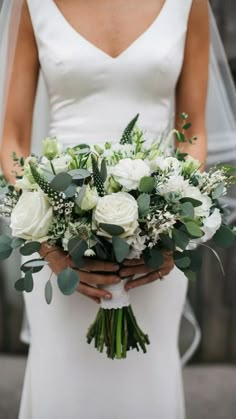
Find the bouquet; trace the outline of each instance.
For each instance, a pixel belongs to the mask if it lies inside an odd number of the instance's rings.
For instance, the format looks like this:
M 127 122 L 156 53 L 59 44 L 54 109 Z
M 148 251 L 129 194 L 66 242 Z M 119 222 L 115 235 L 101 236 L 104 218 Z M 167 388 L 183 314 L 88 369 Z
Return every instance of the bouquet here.
M 186 133 L 191 124 L 187 122 L 187 114 L 181 114 L 182 126 L 180 131 L 174 130 L 169 135 L 164 135 L 157 141 L 150 143 L 143 132 L 137 127 L 138 114 L 126 127 L 118 143 L 105 142 L 103 146 L 82 144 L 62 151 L 56 138 L 44 140 L 42 157 L 33 155 L 25 159 L 12 156 L 22 170 L 22 174 L 18 176 L 15 185 L 3 185 L 4 202 L 1 207 L 1 214 L 10 218 L 11 235 L 0 235 L 0 260 L 7 259 L 11 254 L 13 249 L 18 248 L 22 255 L 29 256 L 39 252 L 42 242 L 46 241 L 65 250 L 77 268 L 82 269 L 86 257 L 107 261 L 113 261 L 121 265 L 126 258 L 143 258 L 148 266 L 156 270 L 163 264 L 163 252 L 167 250 L 172 252 L 175 265 L 190 279 L 194 279 L 202 261 L 197 247 L 213 237 L 216 244 L 223 247 L 231 246 L 235 240 L 235 232 L 225 224 L 224 211 L 218 199 L 226 193 L 228 187 L 234 180 L 234 168 L 227 166 L 214 167 L 208 173 L 200 171 L 200 163 L 188 155 L 176 150 L 172 153 L 170 144 L 174 134 L 179 142 L 195 142 L 196 138 L 188 139 Z M 103 301 L 94 322 L 90 327 L 87 334 L 88 343 L 94 342 L 95 348 L 102 353 L 105 348 L 108 358 L 125 358 L 128 350 L 135 349 L 146 352 L 149 341 L 148 335 L 141 330 L 135 318 L 125 286 L 126 279 L 119 283 L 108 287 L 113 296 L 111 301 Z M 16 281 L 15 288 L 19 291 L 32 292 L 34 284 L 33 275 L 49 263 L 41 256 L 26 259 L 21 267 L 22 277 Z M 67 269 L 59 273 L 57 280 L 61 292 L 67 296 L 74 293 L 79 283 L 79 274 L 68 265 Z M 47 303 L 51 303 L 53 291 L 50 277 L 45 286 L 45 295 Z

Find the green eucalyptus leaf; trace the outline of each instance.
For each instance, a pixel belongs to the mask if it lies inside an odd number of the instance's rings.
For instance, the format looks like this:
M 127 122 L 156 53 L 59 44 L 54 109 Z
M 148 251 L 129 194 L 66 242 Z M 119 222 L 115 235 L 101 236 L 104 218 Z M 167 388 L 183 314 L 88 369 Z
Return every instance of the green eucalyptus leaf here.
M 68 244 L 68 248 L 69 254 L 70 254 L 73 261 L 78 268 L 81 268 L 84 264 L 85 263 L 84 258 L 84 254 L 85 252 L 88 248 L 87 242 L 83 240 L 82 240 L 78 237 L 74 237 L 76 238 L 71 239 Z
M 191 128 L 192 124 L 190 122 L 185 124 L 181 127 L 185 130 L 187 130 Z
M 197 238 L 201 238 L 204 234 L 203 232 L 197 224 L 192 221 L 189 221 L 185 223 L 184 224 L 188 232 L 192 237 Z
M 26 256 L 30 255 L 36 252 L 40 252 L 39 251 L 41 247 L 41 243 L 40 243 L 36 241 L 26 243 L 22 248 L 21 246 L 20 251 L 21 255 Z
M 25 291 L 25 285 L 24 278 L 22 278 L 16 281 L 14 286 L 17 291 L 21 292 Z
M 192 204 L 193 203 L 187 202 L 185 202 L 181 204 L 181 215 L 185 217 L 194 218 L 194 208 Z
M 177 252 L 179 251 L 175 252 L 174 253 L 174 260 L 175 264 L 179 269 L 183 269 L 188 268 L 191 264 L 191 259 L 182 252 Z
M 156 248 L 152 248 L 154 249 L 149 249 L 147 253 L 146 251 L 144 254 L 145 260 L 148 266 L 154 269 L 158 269 L 159 268 L 163 265 L 164 259 L 163 253 L 158 249 Z
M 182 203 L 190 202 L 193 206 L 194 208 L 197 207 L 201 206 L 202 204 L 202 202 L 193 198 L 187 197 L 183 198 L 181 198 L 180 201 Z
M 76 184 L 72 182 L 64 191 L 64 193 L 66 197 L 67 198 L 71 198 L 75 196 L 77 189 L 77 184 Z
M 50 280 L 49 279 L 46 283 L 45 288 L 45 298 L 48 305 L 50 305 L 50 304 L 52 300 L 53 294 L 53 290 L 52 285 Z
M 22 246 L 25 242 L 25 239 L 20 238 L 16 237 L 14 238 L 13 239 L 11 245 L 12 249 L 15 249 Z
M 118 263 L 120 263 L 129 255 L 130 247 L 125 240 L 117 236 L 113 236 L 112 239 L 112 243 L 115 256 Z
M 73 181 L 80 181 L 85 179 L 91 176 L 91 174 L 88 170 L 84 169 L 75 169 L 68 172 L 68 174 L 70 174 L 73 179 Z
M 68 173 L 64 172 L 60 172 L 62 173 L 57 174 L 50 183 L 50 185 L 54 190 L 59 192 L 63 192 L 69 187 L 72 182 L 72 176 Z
M 32 273 L 33 272 L 29 271 L 25 273 L 24 283 L 25 291 L 28 293 L 32 292 L 34 285 Z
M 173 239 L 167 234 L 160 234 L 160 239 L 164 248 L 170 250 L 174 250 L 175 246 L 175 243 Z
M 137 200 L 139 212 L 139 215 L 142 216 L 146 215 L 147 212 L 150 206 L 150 203 L 151 199 L 149 194 L 144 193 L 140 195 Z
M 213 238 L 213 239 L 217 246 L 224 248 L 227 248 L 232 246 L 235 242 L 235 234 L 228 226 L 222 225 L 217 231 Z
M 2 235 L 0 235 L 0 245 L 4 245 L 8 247 L 11 247 L 12 239 L 13 241 L 12 237 L 9 236 L 4 234 Z
M 124 233 L 125 231 L 123 227 L 113 224 L 100 223 L 99 226 L 99 227 L 112 236 L 118 236 Z
M 225 186 L 224 182 L 221 182 L 214 190 L 212 193 L 212 198 L 214 199 L 218 199 L 221 195 L 222 197 L 223 191 L 224 193 Z
M 24 267 L 28 270 L 30 270 L 32 268 L 42 268 L 50 263 L 48 263 L 48 262 L 42 259 L 34 259 L 30 260 L 24 263 Z
M 0 261 L 7 259 L 11 256 L 12 252 L 13 249 L 7 245 L 5 245 L 1 244 L 0 247 Z
M 188 235 L 184 232 L 180 230 L 176 229 L 173 229 L 173 239 L 176 247 L 182 249 L 182 250 L 186 249 L 186 248 L 189 243 L 190 239 Z
M 69 267 L 68 268 L 61 272 L 58 276 L 58 285 L 61 292 L 65 295 L 72 295 L 76 290 L 79 284 L 79 276 L 77 272 Z
M 144 176 L 146 177 L 141 178 L 139 185 L 139 191 L 145 193 L 151 193 L 153 191 L 156 182 L 154 177 Z

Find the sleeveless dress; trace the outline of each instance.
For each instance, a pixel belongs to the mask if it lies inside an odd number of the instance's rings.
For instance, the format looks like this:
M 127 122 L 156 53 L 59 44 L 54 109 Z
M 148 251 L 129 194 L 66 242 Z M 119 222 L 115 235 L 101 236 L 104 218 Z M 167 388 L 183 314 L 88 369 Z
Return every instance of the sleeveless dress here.
M 50 270 L 46 268 L 35 276 L 35 288 L 32 294 L 25 295 L 26 308 L 31 330 L 31 342 L 22 397 L 19 419 L 151 419 L 184 419 L 185 415 L 180 361 L 178 349 L 179 326 L 187 289 L 187 280 L 176 267 L 165 279 L 131 291 L 131 302 L 138 321 L 143 330 L 147 332 L 151 341 L 147 354 L 131 351 L 126 360 L 110 360 L 86 343 L 86 333 L 98 310 L 98 305 L 78 293 L 68 297 L 63 296 L 58 289 L 55 277 L 53 282 L 54 296 L 52 304 L 48 306 L 44 299 L 44 285 L 50 275 Z M 140 116 L 139 125 L 146 133 L 147 138 L 155 138 L 167 127 L 172 115 L 171 110 L 176 84 L 182 68 L 189 14 L 192 0 L 166 0 L 161 11 L 149 28 L 124 51 L 117 58 L 113 58 L 95 46 L 73 29 L 52 0 L 27 0 L 36 39 L 42 72 L 46 83 L 50 104 L 50 136 L 57 136 L 63 145 L 74 145 L 80 142 L 100 143 L 108 140 L 117 142 L 127 123 L 139 112 Z

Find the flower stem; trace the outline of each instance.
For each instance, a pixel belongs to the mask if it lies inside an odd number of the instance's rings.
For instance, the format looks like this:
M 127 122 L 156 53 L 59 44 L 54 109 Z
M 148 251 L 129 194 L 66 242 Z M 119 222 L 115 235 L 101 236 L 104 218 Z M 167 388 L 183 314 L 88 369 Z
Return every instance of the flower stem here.
M 53 174 L 56 175 L 56 173 L 52 162 L 50 159 L 50 164 Z
M 118 309 L 117 317 L 116 334 L 116 357 L 117 359 L 121 359 L 122 357 L 122 317 L 123 311 L 121 307 L 120 309 Z

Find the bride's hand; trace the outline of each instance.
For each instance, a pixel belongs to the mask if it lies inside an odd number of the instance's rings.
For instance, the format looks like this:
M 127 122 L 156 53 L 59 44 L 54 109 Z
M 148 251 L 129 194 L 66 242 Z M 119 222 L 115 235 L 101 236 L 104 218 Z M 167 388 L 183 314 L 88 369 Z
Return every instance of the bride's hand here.
M 112 294 L 105 290 L 96 288 L 97 285 L 108 285 L 117 283 L 121 281 L 121 279 L 118 273 L 120 266 L 117 264 L 109 262 L 98 261 L 93 259 L 86 259 L 83 267 L 81 270 L 75 267 L 71 259 L 67 257 L 67 253 L 60 249 L 54 249 L 50 253 L 50 249 L 44 247 L 41 251 L 42 256 L 46 254 L 45 259 L 48 261 L 53 272 L 57 275 L 69 266 L 77 271 L 80 279 L 80 283 L 77 289 L 78 292 L 82 294 L 99 303 L 100 303 L 101 298 L 110 299 L 112 298 Z
M 137 279 L 128 281 L 125 287 L 127 291 L 142 285 L 148 284 L 156 280 L 161 279 L 167 275 L 168 275 L 170 271 L 174 268 L 174 264 L 173 257 L 171 252 L 163 252 L 164 260 L 163 264 L 160 268 L 155 270 L 151 268 L 146 265 L 143 259 L 137 259 L 125 260 L 122 265 L 123 265 L 119 273 L 122 278 L 128 277 L 132 277 L 136 275 L 143 275 Z

